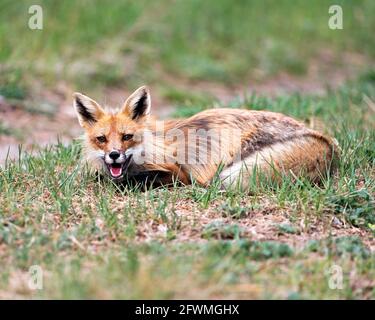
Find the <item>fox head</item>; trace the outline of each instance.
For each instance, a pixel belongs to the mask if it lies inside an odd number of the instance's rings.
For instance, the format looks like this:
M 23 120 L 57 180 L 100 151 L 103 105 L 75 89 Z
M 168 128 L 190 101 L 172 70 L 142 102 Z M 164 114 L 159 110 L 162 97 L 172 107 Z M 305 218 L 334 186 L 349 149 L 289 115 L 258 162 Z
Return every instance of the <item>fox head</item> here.
M 74 93 L 74 107 L 76 111 L 79 122 L 85 131 L 85 150 L 86 158 L 96 170 L 102 170 L 107 173 L 114 180 L 122 180 L 131 162 L 132 155 L 131 151 L 140 143 L 134 136 L 146 127 L 150 112 L 151 104 L 151 100 L 148 88 L 146 86 L 142 86 L 135 91 L 125 102 L 121 109 L 117 111 L 108 111 L 103 108 L 96 102 L 90 98 L 80 93 Z

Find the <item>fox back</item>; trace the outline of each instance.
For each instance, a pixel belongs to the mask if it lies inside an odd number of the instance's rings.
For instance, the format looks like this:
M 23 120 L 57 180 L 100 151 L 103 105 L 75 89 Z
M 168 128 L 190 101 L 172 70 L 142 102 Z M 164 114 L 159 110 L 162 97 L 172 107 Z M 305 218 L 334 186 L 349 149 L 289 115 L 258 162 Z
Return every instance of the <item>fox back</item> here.
M 85 138 L 84 151 L 85 159 L 93 170 L 104 173 L 114 180 L 120 182 L 130 178 L 148 179 L 158 183 L 167 184 L 177 180 L 185 184 L 195 181 L 202 185 L 208 185 L 217 175 L 225 187 L 236 185 L 246 188 L 255 171 L 276 180 L 280 179 L 282 173 L 298 176 L 303 175 L 316 182 L 331 170 L 338 153 L 334 140 L 308 128 L 303 124 L 282 114 L 265 111 L 257 111 L 238 109 L 209 109 L 187 119 L 158 121 L 150 116 L 151 98 L 147 87 L 140 87 L 127 99 L 122 107 L 116 111 L 107 111 L 93 100 L 79 93 L 74 94 L 74 104 L 80 124 L 85 129 Z

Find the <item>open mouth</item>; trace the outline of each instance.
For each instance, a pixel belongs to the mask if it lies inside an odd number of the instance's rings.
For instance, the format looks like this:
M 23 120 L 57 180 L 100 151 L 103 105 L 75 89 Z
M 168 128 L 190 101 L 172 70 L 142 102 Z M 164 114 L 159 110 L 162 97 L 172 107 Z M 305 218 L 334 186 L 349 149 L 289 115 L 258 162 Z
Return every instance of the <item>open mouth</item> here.
M 112 178 L 117 179 L 121 177 L 122 177 L 123 173 L 127 168 L 128 167 L 130 162 L 131 156 L 130 156 L 126 158 L 126 160 L 122 163 L 114 163 L 110 164 L 106 163 L 108 169 Z
M 123 170 L 123 164 L 120 164 L 114 163 L 112 164 L 107 164 L 107 166 L 111 175 L 113 178 L 117 178 L 121 176 L 122 176 Z

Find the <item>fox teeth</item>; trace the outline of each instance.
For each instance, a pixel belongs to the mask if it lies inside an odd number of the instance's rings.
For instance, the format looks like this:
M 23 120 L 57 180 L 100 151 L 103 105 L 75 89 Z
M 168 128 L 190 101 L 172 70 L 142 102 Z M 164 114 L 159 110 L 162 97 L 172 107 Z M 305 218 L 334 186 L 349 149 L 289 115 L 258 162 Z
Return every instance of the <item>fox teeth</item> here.
M 121 176 L 122 172 L 122 167 L 115 167 L 111 166 L 110 168 L 110 172 L 113 177 L 116 177 Z

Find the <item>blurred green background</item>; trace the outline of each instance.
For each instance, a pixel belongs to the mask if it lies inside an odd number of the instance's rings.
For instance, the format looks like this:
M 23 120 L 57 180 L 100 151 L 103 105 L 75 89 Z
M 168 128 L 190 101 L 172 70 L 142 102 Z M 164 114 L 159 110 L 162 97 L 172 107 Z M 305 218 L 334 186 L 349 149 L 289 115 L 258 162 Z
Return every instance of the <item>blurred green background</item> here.
M 176 90 L 179 82 L 197 83 L 203 81 L 226 86 L 245 85 L 250 81 L 261 83 L 279 74 L 285 73 L 301 77 L 309 76 L 311 69 L 320 71 L 322 82 L 335 69 L 345 68 L 352 64 L 364 69 L 374 61 L 375 53 L 375 2 L 370 0 L 335 1 L 319 0 L 312 1 L 230 0 L 209 0 L 111 1 L 107 0 L 85 1 L 22 1 L 0 0 L 0 34 L 1 94 L 16 97 L 23 97 L 35 87 L 54 88 L 61 82 L 73 89 L 91 93 L 109 87 L 134 88 L 144 83 L 149 84 L 160 90 L 160 96 L 173 101 L 189 99 L 189 90 Z M 328 7 L 334 3 L 343 6 L 344 30 L 332 30 L 328 28 Z M 43 7 L 44 21 L 43 30 L 30 30 L 27 25 L 29 17 L 28 9 L 31 4 L 39 4 Z
M 272 98 L 296 93 L 301 94 L 324 95 L 328 89 L 335 90 L 347 82 L 360 76 L 374 78 L 375 44 L 375 2 L 370 0 L 348 0 L 334 1 L 343 9 L 343 30 L 333 30 L 328 27 L 330 0 L 305 1 L 237 0 L 207 0 L 113 1 L 105 0 L 25 1 L 0 0 L 0 154 L 3 146 L 13 145 L 13 155 L 17 154 L 17 144 L 35 145 L 54 143 L 56 135 L 70 139 L 80 133 L 73 109 L 71 96 L 74 91 L 80 91 L 109 106 L 119 106 L 132 91 L 144 84 L 150 85 L 154 112 L 162 117 L 177 116 L 188 116 L 203 109 L 217 105 L 243 105 L 243 101 L 255 94 Z M 39 4 L 43 10 L 43 30 L 31 30 L 28 26 L 30 5 Z M 295 114 L 294 109 L 287 107 L 286 114 Z

